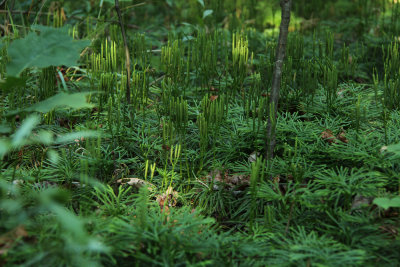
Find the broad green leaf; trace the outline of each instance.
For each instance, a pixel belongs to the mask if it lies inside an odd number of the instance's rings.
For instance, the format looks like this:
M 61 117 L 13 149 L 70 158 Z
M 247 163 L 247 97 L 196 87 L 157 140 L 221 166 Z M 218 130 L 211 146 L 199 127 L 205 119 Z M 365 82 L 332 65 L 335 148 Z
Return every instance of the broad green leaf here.
M 166 2 L 171 8 L 173 5 L 173 0 L 166 0 Z
M 24 120 L 22 124 L 13 136 L 11 143 L 13 147 L 18 147 L 22 145 L 29 136 L 34 128 L 39 124 L 40 120 L 39 116 L 35 115 L 31 115 L 31 116 Z
M 7 65 L 7 75 L 18 77 L 23 70 L 30 67 L 37 67 L 42 68 L 50 66 L 57 66 L 62 65 L 71 66 L 76 65 L 79 58 L 81 50 L 85 47 L 89 45 L 89 41 L 74 41 L 72 37 L 68 35 L 67 30 L 64 28 L 59 29 L 50 27 L 40 26 L 34 27 L 41 33 L 31 32 L 25 38 L 16 40 L 11 43 L 8 48 L 8 56 L 10 57 L 10 61 Z
M 205 10 L 203 13 L 203 19 L 209 16 L 213 13 L 213 10 Z
M 0 139 L 0 159 L 1 159 L 8 153 L 11 148 L 11 146 L 8 140 L 6 139 Z
M 396 144 L 393 144 L 386 147 L 387 151 L 390 152 L 397 154 L 400 154 L 400 143 Z
M 85 227 L 85 221 L 81 218 L 69 210 L 60 205 L 54 204 L 53 197 L 59 198 L 59 193 L 63 194 L 62 190 L 53 190 L 54 192 L 48 189 L 44 193 L 48 195 L 47 198 L 43 198 L 43 202 L 47 204 L 52 212 L 56 215 L 55 217 L 61 225 L 64 233 L 74 240 L 74 244 L 82 245 L 84 249 L 90 252 L 103 253 L 107 253 L 109 250 L 109 248 L 101 242 L 89 235 Z M 64 193 L 65 198 L 70 198 L 68 194 Z
M 8 125 L 4 124 L 0 124 L 0 134 L 4 134 L 12 132 L 11 131 L 11 127 Z
M 47 145 L 53 144 L 52 143 L 54 139 L 53 136 L 53 132 L 43 130 L 39 132 L 34 136 L 33 135 L 32 141 L 33 143 L 37 143 Z
M 52 164 L 57 164 L 59 162 L 60 158 L 60 156 L 57 151 L 53 149 L 49 149 L 47 152 L 47 156 L 50 162 L 54 163 Z
M 16 87 L 23 87 L 26 85 L 27 77 L 21 78 L 13 77 L 11 76 L 7 76 L 5 80 L 1 80 L 0 83 L 0 89 L 6 91 L 8 91 Z
M 393 198 L 392 199 L 383 197 L 384 198 L 375 198 L 373 202 L 373 203 L 382 208 L 387 209 L 391 207 L 396 208 L 400 208 L 400 196 L 397 196 Z
M 68 94 L 66 93 L 60 93 L 45 100 L 31 106 L 31 107 L 24 109 L 24 111 L 35 111 L 45 113 L 57 108 L 59 109 L 64 108 L 80 109 L 83 108 L 91 108 L 95 105 L 87 103 L 86 96 L 92 93 L 87 92 L 81 92 L 79 93 Z
M 198 4 L 199 2 L 201 6 L 204 7 L 205 5 L 204 4 L 204 0 L 197 0 L 198 2 Z
M 68 233 L 73 235 L 73 237 L 78 238 L 87 238 L 87 234 L 84 229 L 84 224 L 82 220 L 70 211 L 65 208 L 58 205 L 54 205 L 52 202 L 52 195 L 50 191 L 48 195 L 49 196 L 45 196 L 50 199 L 43 198 L 42 202 L 47 203 L 49 203 L 49 207 L 50 206 L 52 211 L 58 216 L 56 217 L 62 225 L 65 231 L 68 231 Z M 51 190 L 46 190 L 49 191 Z

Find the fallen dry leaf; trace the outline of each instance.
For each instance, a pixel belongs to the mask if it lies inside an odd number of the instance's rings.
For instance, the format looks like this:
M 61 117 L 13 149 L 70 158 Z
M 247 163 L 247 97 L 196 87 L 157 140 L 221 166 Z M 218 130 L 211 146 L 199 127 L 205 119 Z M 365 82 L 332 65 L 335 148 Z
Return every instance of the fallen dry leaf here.
M 361 209 L 363 206 L 367 206 L 371 205 L 372 201 L 373 201 L 373 197 L 366 197 L 362 195 L 357 194 L 354 198 L 352 203 L 351 208 L 353 210 Z
M 256 151 L 255 151 L 251 153 L 248 159 L 249 162 L 255 162 L 260 153 Z
M 277 176 L 273 178 L 273 182 L 277 184 L 281 183 L 280 182 L 280 175 L 277 175 Z
M 20 225 L 19 226 L 0 236 L 0 255 L 2 255 L 6 254 L 13 245 L 19 238 L 23 238 L 28 236 L 28 234 L 25 229 L 24 226 Z
M 207 176 L 205 180 L 208 181 L 213 184 L 213 189 L 215 190 L 219 190 L 220 188 L 218 184 L 223 182 L 223 179 L 220 171 L 218 170 L 212 170 Z
M 25 181 L 21 179 L 17 179 L 12 182 L 13 184 L 14 185 L 18 185 L 18 186 L 23 184 L 24 182 Z
M 343 130 L 335 137 L 330 129 L 327 129 L 321 133 L 321 138 L 327 142 L 331 144 L 334 143 L 338 143 L 338 140 L 345 143 L 348 143 L 348 139 L 345 137 L 345 133 Z
M 173 190 L 173 189 L 170 185 L 167 190 L 162 194 L 157 196 L 156 200 L 159 205 L 161 209 L 161 212 L 164 212 L 169 213 L 169 208 L 171 207 L 175 207 L 177 203 L 177 200 L 179 196 L 178 192 Z
M 343 131 L 339 133 L 336 138 L 341 141 L 345 143 L 348 143 L 348 140 L 345 136 L 345 132 Z
M 163 150 L 168 151 L 170 150 L 170 146 L 163 144 L 162 147 Z
M 220 170 L 215 170 L 211 171 L 204 180 L 210 182 L 208 183 L 213 183 L 213 190 L 217 190 L 221 189 L 219 184 L 223 184 L 231 189 L 232 189 L 239 186 L 248 186 L 250 183 L 250 177 L 249 175 L 239 174 L 234 174 L 230 175 L 228 171 L 225 171 L 222 175 Z
M 337 93 L 337 95 L 339 98 L 343 98 L 344 96 L 345 90 L 344 89 L 340 89 Z
M 149 182 L 146 181 L 138 178 L 123 178 L 116 181 L 116 182 L 120 184 L 127 184 L 133 186 L 134 186 L 137 188 L 139 188 L 143 186 L 147 186 L 149 190 L 154 190 L 155 188 L 155 186 Z
M 321 133 L 321 138 L 327 142 L 331 144 L 335 142 L 336 142 L 336 138 L 335 137 L 330 129 L 327 129 Z
M 209 98 L 211 102 L 216 100 L 218 97 L 218 95 L 211 95 Z

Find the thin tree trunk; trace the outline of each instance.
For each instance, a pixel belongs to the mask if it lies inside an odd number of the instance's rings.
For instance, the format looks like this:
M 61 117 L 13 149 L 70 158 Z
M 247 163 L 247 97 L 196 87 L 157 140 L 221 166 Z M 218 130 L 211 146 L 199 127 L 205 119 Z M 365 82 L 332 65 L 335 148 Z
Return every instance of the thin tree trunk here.
M 121 11 L 119 5 L 119 0 L 115 0 L 115 8 L 118 15 L 118 18 L 122 33 L 125 51 L 126 61 L 126 70 L 127 74 L 126 91 L 126 100 L 129 105 L 130 103 L 130 56 L 129 49 L 126 36 L 124 25 L 123 23 Z
M 273 158 L 273 154 L 276 142 L 276 137 L 275 132 L 277 115 L 279 98 L 279 94 L 281 81 L 283 62 L 285 57 L 289 23 L 290 23 L 291 0 L 280 0 L 281 12 L 282 10 L 280 29 L 278 43 L 276 50 L 275 64 L 274 69 L 272 82 L 272 86 L 270 96 L 270 105 L 268 121 L 267 126 L 267 140 L 265 150 L 265 157 L 268 161 Z

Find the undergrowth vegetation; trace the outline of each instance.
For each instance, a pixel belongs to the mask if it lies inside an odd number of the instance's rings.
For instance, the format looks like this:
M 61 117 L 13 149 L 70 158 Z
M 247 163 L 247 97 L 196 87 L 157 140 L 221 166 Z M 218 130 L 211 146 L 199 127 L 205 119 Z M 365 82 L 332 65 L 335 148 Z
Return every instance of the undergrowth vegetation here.
M 303 0 L 293 1 L 292 19 L 282 77 L 279 110 L 275 121 L 269 105 L 269 100 L 280 19 L 279 1 L 184 0 L 148 1 L 120 1 L 128 52 L 112 0 L 88 1 L 40 1 L 0 1 L 2 15 L 0 54 L 0 265 L 11 266 L 400 266 L 400 109 L 400 3 L 387 0 Z M 266 128 L 269 117 L 276 128 L 276 146 L 273 160 L 265 161 Z

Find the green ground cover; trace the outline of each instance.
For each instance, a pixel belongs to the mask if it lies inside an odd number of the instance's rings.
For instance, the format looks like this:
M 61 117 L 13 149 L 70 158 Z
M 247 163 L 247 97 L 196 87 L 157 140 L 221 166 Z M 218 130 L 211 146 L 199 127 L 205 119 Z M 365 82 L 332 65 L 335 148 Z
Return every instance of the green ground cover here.
M 0 58 L 0 266 L 400 266 L 400 160 L 400 53 L 400 5 L 397 1 L 349 0 L 294 0 L 282 81 L 278 115 L 275 122 L 277 142 L 274 159 L 264 160 L 267 120 L 272 117 L 269 100 L 280 19 L 279 1 L 232 0 L 120 1 L 130 60 L 128 74 L 126 52 L 114 0 L 60 1 L 0 1 L 1 31 Z

